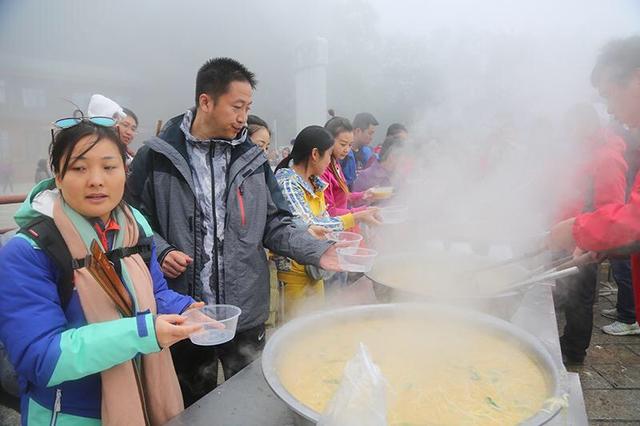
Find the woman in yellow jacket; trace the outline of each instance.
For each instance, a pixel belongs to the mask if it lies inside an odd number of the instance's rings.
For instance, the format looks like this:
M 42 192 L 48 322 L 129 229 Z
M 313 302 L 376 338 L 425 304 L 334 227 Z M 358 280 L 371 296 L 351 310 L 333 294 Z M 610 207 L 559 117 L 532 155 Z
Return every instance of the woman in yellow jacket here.
M 378 225 L 375 208 L 334 217 L 328 215 L 324 192 L 328 185 L 320 177 L 329 165 L 334 141 L 331 135 L 321 126 L 308 126 L 297 135 L 291 153 L 277 165 L 275 176 L 290 207 L 292 213 L 308 225 L 322 226 L 333 231 L 341 231 L 350 229 L 359 221 Z M 285 316 L 291 318 L 299 308 L 303 299 L 313 297 L 324 298 L 324 288 L 322 279 L 316 279 L 308 274 L 304 266 L 290 259 L 277 256 L 275 258 L 278 274 L 278 278 L 284 285 Z

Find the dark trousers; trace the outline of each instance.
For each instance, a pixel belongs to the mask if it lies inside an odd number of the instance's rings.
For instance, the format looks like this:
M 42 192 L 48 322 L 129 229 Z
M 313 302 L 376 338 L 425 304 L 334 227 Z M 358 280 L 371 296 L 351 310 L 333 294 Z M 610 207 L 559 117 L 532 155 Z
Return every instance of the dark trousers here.
M 616 310 L 617 308 L 618 321 L 629 324 L 636 322 L 636 316 L 634 298 L 631 274 L 631 267 L 629 259 L 612 259 L 610 262 L 614 279 L 618 288 Z
M 184 400 L 185 407 L 188 407 L 211 391 L 217 386 L 218 359 L 222 364 L 225 380 L 227 380 L 258 358 L 265 344 L 265 326 L 262 325 L 237 333 L 232 341 L 216 346 L 203 346 L 195 345 L 187 339 L 176 344 L 171 347 L 172 356 Z
M 557 281 L 556 290 L 553 295 L 560 309 L 564 311 L 566 322 L 560 341 L 562 352 L 568 357 L 575 360 L 583 360 L 586 354 L 586 350 L 590 344 L 593 325 L 593 308 L 596 298 L 597 276 L 597 264 L 588 264 L 580 267 L 580 272 L 575 275 L 563 278 Z

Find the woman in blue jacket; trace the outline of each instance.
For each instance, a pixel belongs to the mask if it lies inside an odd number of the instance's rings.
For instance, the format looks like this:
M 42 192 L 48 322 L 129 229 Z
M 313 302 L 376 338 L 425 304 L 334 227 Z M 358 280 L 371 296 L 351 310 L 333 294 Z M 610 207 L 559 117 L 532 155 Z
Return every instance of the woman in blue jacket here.
M 123 202 L 126 150 L 114 130 L 112 118 L 76 118 L 57 120 L 58 130 L 50 145 L 50 162 L 55 177 L 41 182 L 34 188 L 15 216 L 16 222 L 26 231 L 11 239 L 0 253 L 0 337 L 20 378 L 22 425 L 162 424 L 183 410 L 181 394 L 168 347 L 198 330 L 199 326 L 185 324 L 185 318 L 179 314 L 195 305 L 194 300 L 169 290 L 157 262 L 150 227 L 141 214 Z M 59 283 L 63 270 L 45 250 L 42 237 L 30 226 L 38 220 L 52 220 L 73 260 L 72 278 L 73 289 L 68 300 L 61 300 Z M 89 268 L 90 245 L 95 240 L 111 260 L 130 308 L 127 315 Z M 137 249 L 145 246 L 151 249 L 150 262 L 146 264 Z

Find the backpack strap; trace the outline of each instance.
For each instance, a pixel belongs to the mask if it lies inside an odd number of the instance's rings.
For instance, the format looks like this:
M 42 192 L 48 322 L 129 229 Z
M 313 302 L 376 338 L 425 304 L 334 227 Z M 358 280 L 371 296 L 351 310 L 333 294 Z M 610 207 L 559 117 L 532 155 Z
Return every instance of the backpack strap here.
M 148 244 L 139 244 L 135 246 L 118 248 L 105 253 L 110 262 L 113 263 L 125 257 L 131 256 L 135 254 L 140 254 L 147 266 L 149 266 L 152 250 L 151 245 L 147 243 Z M 87 262 L 87 258 L 72 259 L 71 263 L 74 270 L 79 269 L 85 266 Z
M 62 308 L 65 310 L 73 294 L 74 285 L 73 280 L 73 270 L 83 268 L 87 262 L 87 258 L 74 259 L 52 218 L 43 215 L 34 220 L 18 231 L 33 240 L 38 246 L 56 265 L 59 273 L 57 283 L 58 294 Z M 106 253 L 107 258 L 113 263 L 125 257 L 139 253 L 146 265 L 150 266 L 152 251 L 151 238 L 144 237 L 141 233 L 140 244 L 132 247 L 125 247 L 112 250 Z
M 40 216 L 18 231 L 36 242 L 38 246 L 55 264 L 58 268 L 58 274 L 57 287 L 60 301 L 63 311 L 67 306 L 73 293 L 73 278 L 72 257 L 61 235 L 52 218 L 45 216 Z

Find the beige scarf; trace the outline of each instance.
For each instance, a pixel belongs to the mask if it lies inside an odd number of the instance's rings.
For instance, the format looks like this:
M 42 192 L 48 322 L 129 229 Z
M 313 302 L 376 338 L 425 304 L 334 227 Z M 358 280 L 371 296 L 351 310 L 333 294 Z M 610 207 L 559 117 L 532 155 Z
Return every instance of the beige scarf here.
M 103 425 L 161 425 L 185 409 L 169 348 L 165 348 L 160 352 L 143 355 L 139 364 L 135 360 L 127 361 L 101 372 L 102 392 L 101 416 Z M 74 270 L 74 280 L 84 314 L 89 324 L 120 319 L 121 318 L 114 304 L 85 267 Z M 58 198 L 54 203 L 53 216 L 56 225 L 62 235 L 73 258 L 83 258 L 89 254 L 87 241 L 82 238 L 81 234 L 88 235 L 90 224 Z M 138 312 L 144 312 L 148 310 L 153 314 L 157 313 L 152 281 L 148 268 L 139 253 L 121 259 L 124 278 L 130 283 Z M 123 248 L 137 245 L 139 231 L 138 224 L 127 206 L 113 210 L 120 229 L 117 239 Z M 137 382 L 137 377 L 141 378 L 141 387 Z M 140 397 L 140 387 L 145 397 Z M 139 372 L 138 377 L 135 372 L 137 367 Z

